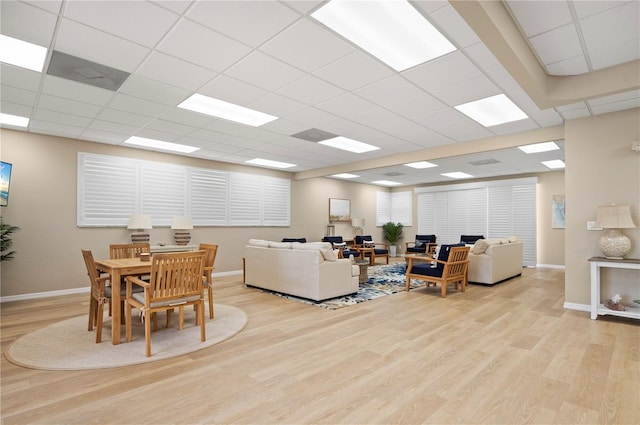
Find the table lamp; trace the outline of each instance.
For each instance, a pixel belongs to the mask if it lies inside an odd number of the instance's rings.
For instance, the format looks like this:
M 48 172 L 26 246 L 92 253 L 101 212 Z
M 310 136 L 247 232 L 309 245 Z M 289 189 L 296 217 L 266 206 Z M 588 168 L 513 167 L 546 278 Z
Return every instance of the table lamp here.
M 131 234 L 131 239 L 132 243 L 148 243 L 150 238 L 149 237 L 149 233 L 144 231 L 152 228 L 151 216 L 144 214 L 132 214 L 127 225 L 127 229 L 137 230 L 138 231 Z
M 354 235 L 357 236 L 362 236 L 363 234 L 363 230 L 365 223 L 365 219 L 363 218 L 353 218 L 351 223 L 354 230 Z
M 187 245 L 191 239 L 191 235 L 189 231 L 193 229 L 192 221 L 191 217 L 183 216 L 174 216 L 172 222 L 171 229 L 175 229 L 174 235 L 174 239 L 176 244 L 182 246 Z
M 622 259 L 631 250 L 631 243 L 629 238 L 621 233 L 620 229 L 631 228 L 635 228 L 630 211 L 630 206 L 626 205 L 617 205 L 614 204 L 598 207 L 596 223 L 596 227 L 604 229 L 606 233 L 600 238 L 599 243 L 600 249 L 607 259 Z

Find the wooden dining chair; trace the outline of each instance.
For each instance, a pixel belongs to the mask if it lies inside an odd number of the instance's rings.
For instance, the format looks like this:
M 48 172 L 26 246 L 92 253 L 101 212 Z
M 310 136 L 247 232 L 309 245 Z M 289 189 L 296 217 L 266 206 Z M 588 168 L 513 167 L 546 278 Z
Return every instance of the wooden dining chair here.
M 212 277 L 218 246 L 217 244 L 209 244 L 201 243 L 199 246 L 199 250 L 204 250 L 205 254 L 203 271 L 204 273 L 204 287 L 208 293 L 209 315 L 210 319 L 214 319 L 213 291 L 213 281 Z
M 101 276 L 95 264 L 94 258 L 91 250 L 87 250 L 81 249 L 91 286 L 90 291 L 90 307 L 88 325 L 88 331 L 93 331 L 96 327 L 96 344 L 101 342 L 103 322 L 104 304 L 111 302 L 111 293 L 112 287 L 108 284 L 110 281 L 110 275 L 103 275 Z M 124 296 L 124 290 L 120 293 Z
M 126 244 L 113 244 L 109 245 L 110 259 L 137 258 L 140 257 L 140 253 L 150 253 L 150 243 L 128 243 Z
M 203 274 L 205 251 L 192 251 L 187 252 L 155 254 L 152 258 L 150 281 L 146 282 L 134 276 L 127 276 L 125 310 L 126 336 L 126 342 L 131 342 L 132 316 L 132 311 L 134 307 L 139 309 L 144 322 L 146 353 L 147 357 L 151 357 L 151 315 L 161 311 L 166 311 L 168 316 L 175 308 L 179 308 L 179 329 L 183 329 L 184 319 L 184 306 L 196 305 L 196 325 L 200 325 L 201 342 L 206 340 L 204 314 L 204 278 Z M 139 294 L 132 291 L 134 286 L 142 287 L 144 292 Z

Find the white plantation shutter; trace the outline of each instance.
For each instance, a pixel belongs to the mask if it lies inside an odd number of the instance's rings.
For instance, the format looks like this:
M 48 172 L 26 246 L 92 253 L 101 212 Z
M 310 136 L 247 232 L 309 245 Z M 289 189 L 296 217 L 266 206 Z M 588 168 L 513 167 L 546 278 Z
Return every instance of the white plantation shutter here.
M 290 226 L 291 184 L 289 179 L 189 167 L 163 163 L 84 153 L 78 153 L 77 212 L 77 225 L 82 227 L 89 226 L 126 226 L 132 213 L 143 213 L 151 215 L 153 226 L 170 226 L 173 216 L 191 216 L 194 226 Z
M 387 222 L 391 221 L 391 194 L 388 192 L 376 191 L 376 226 L 381 226 Z
M 488 238 L 516 236 L 523 240 L 523 266 L 535 266 L 537 261 L 536 252 L 536 187 L 537 179 L 533 178 L 520 179 L 420 188 L 416 189 L 418 196 L 418 234 L 437 234 L 437 243 L 458 243 L 461 234 L 481 234 Z
M 163 226 L 167 225 L 170 226 L 174 216 L 184 216 L 189 215 L 187 209 L 188 201 L 187 178 L 187 168 L 180 166 L 148 162 L 143 162 L 140 167 L 141 185 L 140 195 L 141 203 L 140 213 L 151 215 L 154 225 Z
M 406 226 L 411 226 L 413 213 L 412 206 L 412 191 L 398 192 L 388 192 L 376 191 L 376 225 L 381 226 L 388 222 L 398 222 Z
M 191 200 L 190 204 L 192 221 L 200 225 L 211 226 L 223 226 L 227 224 L 228 220 L 228 197 L 227 193 L 228 179 L 228 173 L 220 171 L 205 169 L 192 169 L 190 175 Z
M 136 161 L 121 158 L 78 153 L 78 197 L 77 226 L 126 226 L 130 216 L 138 209 L 137 194 L 139 185 Z

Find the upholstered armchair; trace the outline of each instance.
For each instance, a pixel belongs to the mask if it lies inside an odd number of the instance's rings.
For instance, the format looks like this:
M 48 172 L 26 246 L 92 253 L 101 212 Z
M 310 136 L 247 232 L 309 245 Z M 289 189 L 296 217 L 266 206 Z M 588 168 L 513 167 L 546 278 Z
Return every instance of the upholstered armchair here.
M 439 252 L 438 257 L 435 261 L 424 260 L 419 257 L 415 256 L 408 257 L 407 261 L 406 282 L 406 290 L 410 291 L 410 278 L 426 281 L 428 286 L 439 283 L 441 286 L 441 297 L 446 297 L 448 284 L 454 283 L 457 290 L 459 286 L 464 293 L 467 283 L 468 258 L 470 247 L 459 244 L 454 245 L 441 245 Z
M 358 250 L 360 250 L 364 257 L 369 257 L 371 265 L 375 264 L 375 261 L 377 257 L 386 258 L 386 263 L 389 264 L 389 248 L 388 244 L 375 242 L 374 241 L 371 235 L 365 235 L 361 236 L 355 236 L 355 245 Z
M 416 235 L 415 242 L 406 242 L 405 245 L 406 245 L 405 252 L 408 253 L 425 253 L 429 252 L 429 248 L 433 249 L 436 244 L 437 236 L 433 234 L 431 235 Z
M 346 243 L 341 236 L 326 236 L 323 238 L 323 242 L 327 242 L 331 243 L 334 249 L 338 250 L 338 258 L 348 258 L 352 255 L 355 260 L 361 255 L 359 251 L 355 249 L 351 249 Z
M 477 240 L 481 239 L 485 239 L 483 235 L 461 235 L 460 240 L 461 243 L 473 245 Z
M 283 237 L 282 242 L 293 242 L 306 243 L 307 241 L 305 237 L 301 237 L 303 238 L 284 238 Z

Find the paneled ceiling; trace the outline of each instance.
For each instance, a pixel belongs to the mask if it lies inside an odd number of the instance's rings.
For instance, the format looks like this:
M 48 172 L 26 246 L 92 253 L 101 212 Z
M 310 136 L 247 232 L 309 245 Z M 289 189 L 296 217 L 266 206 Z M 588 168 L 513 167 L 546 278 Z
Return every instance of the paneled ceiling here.
M 256 157 L 296 164 L 291 170 L 297 179 L 347 172 L 360 176 L 351 180 L 364 183 L 387 179 L 406 185 L 451 181 L 441 173 L 459 170 L 480 178 L 549 171 L 539 161 L 563 158 L 563 149 L 541 155 L 527 155 L 514 147 L 478 153 L 473 144 L 522 132 L 530 133 L 559 126 L 566 120 L 639 107 L 640 1 L 530 1 L 482 2 L 415 1 L 410 3 L 455 45 L 456 51 L 399 73 L 309 16 L 325 2 L 321 1 L 1 1 L 1 34 L 44 46 L 50 50 L 42 73 L 2 63 L 0 71 L 1 112 L 31 118 L 26 131 L 118 145 L 133 135 L 201 148 L 187 156 L 239 164 Z M 53 50 L 130 73 L 116 92 L 48 74 Z M 277 120 L 256 128 L 181 109 L 176 106 L 195 92 L 277 116 Z M 504 92 L 530 118 L 486 128 L 457 111 L 453 106 Z M 290 136 L 314 128 L 380 147 L 359 155 Z M 419 171 L 401 164 L 426 159 L 439 166 Z M 564 86 L 577 88 L 568 97 Z

